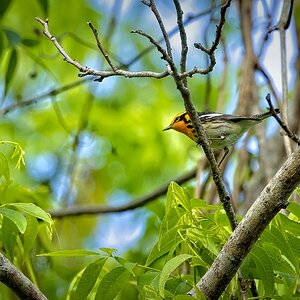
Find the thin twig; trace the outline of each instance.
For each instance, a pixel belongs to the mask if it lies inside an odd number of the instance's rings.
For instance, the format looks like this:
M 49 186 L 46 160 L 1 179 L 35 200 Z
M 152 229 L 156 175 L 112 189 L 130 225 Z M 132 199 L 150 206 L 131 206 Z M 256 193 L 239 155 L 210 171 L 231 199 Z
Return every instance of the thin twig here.
M 151 44 L 153 44 L 162 55 L 162 59 L 163 59 L 169 63 L 172 63 L 172 61 L 168 54 L 167 53 L 160 44 L 153 39 L 150 35 L 141 30 L 132 30 L 131 33 L 135 33 L 145 37 L 149 40 Z
M 163 78 L 169 75 L 168 70 L 162 72 L 142 71 L 128 71 L 120 69 L 107 71 L 103 70 L 95 70 L 91 68 L 82 66 L 81 64 L 71 58 L 57 40 L 54 36 L 50 33 L 47 19 L 44 21 L 36 16 L 37 21 L 45 27 L 43 32 L 46 37 L 54 44 L 57 49 L 61 54 L 66 62 L 76 67 L 80 72 L 78 75 L 80 77 L 88 76 L 92 75 L 101 77 L 102 79 L 107 77 L 116 76 L 121 76 L 129 78 L 138 77 L 150 77 L 154 78 L 159 79 Z
M 290 130 L 288 126 L 284 121 L 280 119 L 276 112 L 272 103 L 270 94 L 269 93 L 266 95 L 266 99 L 269 105 L 269 108 L 272 114 L 278 123 L 281 127 L 286 133 L 288 137 L 298 144 L 300 147 L 300 138 Z
M 213 7 L 200 12 L 196 14 L 189 14 L 185 20 L 184 19 L 183 24 L 185 27 L 187 26 L 198 18 L 199 18 L 208 14 L 212 11 L 212 9 L 219 7 L 217 6 L 215 7 Z M 128 68 L 129 65 L 131 65 L 137 61 L 143 56 L 153 49 L 155 47 L 152 45 L 150 45 L 134 57 L 128 61 L 129 62 L 123 64 L 124 67 Z M 168 32 L 168 34 L 169 38 L 176 34 L 178 31 L 178 26 L 176 26 Z M 165 40 L 164 39 L 163 37 L 162 37 L 156 42 L 160 43 Z
M 170 58 L 172 59 L 172 50 L 168 34 L 165 27 L 161 17 L 160 14 L 159 14 L 154 0 L 150 0 L 149 2 L 149 6 L 157 20 L 162 33 L 163 34 L 164 40 L 166 44 L 167 52 Z
M 17 102 L 0 109 L 0 115 L 5 115 L 8 113 L 17 109 L 26 107 L 37 103 L 46 100 L 50 97 L 52 97 L 69 90 L 84 83 L 89 80 L 91 80 L 90 78 L 86 78 L 86 79 L 77 80 L 68 84 L 62 86 L 57 88 L 52 89 L 49 91 L 37 96 Z
M 188 50 L 187 42 L 187 38 L 185 28 L 183 22 L 183 12 L 180 5 L 179 0 L 174 0 L 174 2 L 177 14 L 177 22 L 180 35 L 181 45 L 181 54 L 180 65 L 181 73 L 187 72 L 186 71 L 186 62 Z M 183 78 L 184 85 L 187 86 L 187 82 L 186 78 Z
M 100 51 L 104 57 L 107 62 L 114 72 L 116 72 L 117 69 L 113 64 L 109 56 L 104 49 L 101 42 L 100 42 L 97 29 L 96 29 L 90 21 L 87 22 L 89 26 L 92 30 L 93 33 L 96 40 L 97 46 Z

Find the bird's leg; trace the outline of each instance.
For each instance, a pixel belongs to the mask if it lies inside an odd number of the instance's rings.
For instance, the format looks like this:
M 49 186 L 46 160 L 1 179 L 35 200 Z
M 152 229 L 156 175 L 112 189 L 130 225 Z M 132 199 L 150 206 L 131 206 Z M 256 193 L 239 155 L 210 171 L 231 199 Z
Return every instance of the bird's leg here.
M 224 154 L 222 158 L 218 164 L 218 166 L 219 168 L 221 164 L 229 152 L 229 149 L 226 147 L 224 147 Z

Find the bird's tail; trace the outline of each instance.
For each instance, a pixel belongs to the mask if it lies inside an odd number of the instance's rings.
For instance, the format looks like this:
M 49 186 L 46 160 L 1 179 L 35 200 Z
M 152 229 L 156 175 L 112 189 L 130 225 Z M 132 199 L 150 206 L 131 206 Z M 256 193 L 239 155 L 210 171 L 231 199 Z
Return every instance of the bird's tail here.
M 267 112 L 259 114 L 254 115 L 253 118 L 254 119 L 262 121 L 263 120 L 271 116 L 272 116 L 272 112 L 271 111 L 267 111 Z M 274 110 L 276 113 L 277 114 L 281 113 L 280 112 L 279 108 L 275 108 Z

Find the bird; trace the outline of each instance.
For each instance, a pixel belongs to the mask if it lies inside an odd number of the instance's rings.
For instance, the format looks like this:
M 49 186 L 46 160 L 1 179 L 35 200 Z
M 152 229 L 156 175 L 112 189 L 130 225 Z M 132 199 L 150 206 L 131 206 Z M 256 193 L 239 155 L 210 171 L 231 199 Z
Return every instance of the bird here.
M 249 129 L 263 121 L 263 120 L 272 116 L 273 112 L 270 110 L 266 112 L 249 116 L 243 116 L 213 112 L 198 112 L 198 116 L 201 122 L 211 147 L 215 150 L 220 149 L 224 149 L 224 155 L 218 164 L 219 167 L 229 152 L 229 147 L 235 144 Z M 187 112 L 181 112 L 176 115 L 171 122 L 172 123 L 162 130 L 165 131 L 172 129 L 184 134 L 198 144 L 198 138 L 190 117 Z M 280 113 L 280 110 L 277 108 L 273 110 L 276 114 Z

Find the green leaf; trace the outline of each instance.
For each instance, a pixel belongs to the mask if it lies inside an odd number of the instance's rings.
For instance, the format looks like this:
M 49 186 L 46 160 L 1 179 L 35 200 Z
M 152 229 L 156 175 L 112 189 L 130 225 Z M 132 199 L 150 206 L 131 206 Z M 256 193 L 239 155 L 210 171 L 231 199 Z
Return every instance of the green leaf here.
M 145 286 L 157 286 L 158 288 L 158 282 L 160 274 L 160 272 L 156 271 L 149 271 L 137 277 L 137 285 L 141 294 Z
M 1 214 L 12 221 L 16 226 L 20 232 L 21 233 L 23 234 L 25 232 L 27 224 L 26 219 L 23 214 L 15 210 L 4 207 L 0 207 L 0 214 Z
M 299 204 L 294 202 L 290 202 L 290 203 L 287 208 L 288 211 L 292 213 L 300 219 L 300 206 Z
M 39 3 L 42 9 L 45 16 L 49 15 L 48 14 L 48 0 L 38 0 Z
M 6 205 L 12 206 L 35 217 L 44 221 L 50 224 L 51 226 L 53 223 L 53 221 L 49 213 L 46 212 L 38 206 L 32 203 L 10 203 Z
M 174 295 L 186 295 L 188 291 L 192 289 L 193 279 L 194 279 L 193 275 L 189 275 L 184 278 L 180 277 L 170 277 L 167 281 L 165 287 L 165 292 L 168 291 L 174 298 Z M 190 283 L 189 281 L 187 277 L 190 277 Z
M 280 251 L 277 247 L 276 245 L 269 243 L 264 243 L 264 250 L 268 253 L 269 257 L 272 262 L 273 268 L 276 273 L 288 275 L 290 277 L 295 277 L 296 275 L 295 271 L 291 264 L 287 263 L 286 259 L 282 256 Z
M 171 208 L 168 212 L 164 217 L 161 223 L 159 232 L 159 236 L 158 247 L 160 248 L 163 242 L 164 244 L 165 242 L 164 235 L 169 231 L 177 226 L 180 220 L 180 218 L 175 208 Z
M 122 265 L 124 267 L 132 274 L 134 275 L 134 271 L 133 271 L 134 269 L 137 265 L 137 263 L 135 263 L 131 262 L 126 259 L 125 259 L 122 257 L 114 257 L 116 261 Z
M 0 3 L 0 19 L 1 19 L 7 10 L 11 2 L 11 0 L 1 0 Z
M 5 251 L 8 257 L 12 260 L 13 260 L 14 256 L 15 248 L 19 231 L 18 227 L 15 224 L 11 219 L 5 217 L 3 218 L 2 227 L 2 238 Z
M 150 253 L 147 259 L 146 264 L 148 266 L 154 262 L 157 259 L 161 257 L 170 251 L 170 249 L 174 247 L 174 245 L 178 246 L 182 241 L 182 239 L 178 234 L 178 230 L 189 228 L 189 226 L 185 225 L 178 225 L 180 226 L 176 226 L 164 234 L 158 243 L 155 244 Z
M 12 79 L 13 79 L 17 64 L 18 57 L 17 52 L 15 48 L 13 48 L 12 52 L 11 52 L 7 68 L 5 75 L 5 83 L 4 96 L 6 96 L 9 88 L 9 85 Z
M 279 248 L 282 254 L 283 255 L 289 260 L 294 267 L 296 272 L 299 273 L 299 267 L 298 260 L 292 250 L 290 246 L 285 237 L 284 232 L 283 230 L 279 230 L 275 225 L 272 225 L 270 230 L 266 230 L 263 234 L 262 236 L 262 240 L 265 241 L 273 243 L 275 246 Z
M 91 251 L 82 249 L 74 249 L 72 250 L 65 250 L 50 252 L 37 255 L 40 256 L 52 256 L 71 257 L 84 256 L 88 256 L 95 255 L 100 256 L 102 255 L 98 252 Z
M 25 39 L 22 39 L 21 42 L 22 44 L 28 47 L 33 47 L 39 44 L 39 40 L 32 39 L 28 39 L 29 38 Z
M 8 185 L 11 181 L 10 172 L 8 161 L 5 155 L 1 152 L 0 153 L 0 177 L 3 175 Z
M 289 232 L 295 235 L 300 237 L 300 222 L 296 222 L 290 219 L 285 215 L 280 213 L 277 216 L 282 224 L 285 230 L 285 232 Z
M 157 291 L 158 289 L 158 283 L 160 272 L 154 271 L 148 271 L 148 272 L 141 275 L 137 276 L 137 285 L 141 299 L 160 299 L 160 297 Z
M 104 276 L 99 285 L 98 288 L 95 298 L 95 300 L 112 300 L 116 297 L 119 292 L 125 285 L 128 281 L 129 275 L 130 277 L 130 272 L 125 268 L 122 266 L 115 268 L 111 270 Z
M 269 258 L 268 254 L 266 253 L 262 247 L 255 245 L 251 251 L 250 254 L 254 261 L 259 275 L 263 283 L 265 291 L 265 296 L 269 296 L 273 295 L 274 289 L 274 273 L 271 261 Z
M 35 243 L 38 232 L 38 223 L 37 219 L 33 216 L 29 215 L 26 216 L 27 225 L 26 230 L 24 234 L 24 256 L 26 257 L 29 253 L 33 247 Z
M 166 213 L 173 207 L 178 207 L 182 206 L 185 210 L 189 212 L 191 211 L 190 198 L 188 194 L 184 188 L 180 187 L 177 183 L 172 181 L 169 186 L 168 189 L 167 194 Z
M 173 299 L 178 300 L 191 300 L 192 299 L 191 296 L 185 295 L 178 295 Z M 201 299 L 205 300 L 205 296 L 204 298 Z M 196 299 L 201 300 L 199 298 Z
M 2 53 L 4 49 L 4 45 L 3 36 L 1 33 L 1 30 L 0 33 L 0 58 L 1 60 Z
M 93 288 L 102 269 L 104 265 L 108 258 L 101 258 L 97 260 L 88 265 L 84 270 L 77 285 L 74 297 L 75 300 L 88 299 L 89 294 Z
M 171 273 L 176 269 L 185 261 L 191 258 L 192 256 L 193 255 L 186 254 L 182 254 L 173 258 L 166 263 L 162 270 L 159 280 L 159 292 L 162 297 L 164 297 L 164 293 L 165 285 Z
M 106 253 L 110 256 L 113 256 L 114 253 L 118 251 L 118 250 L 113 248 L 109 248 L 101 247 L 103 248 L 99 248 L 99 250 Z

